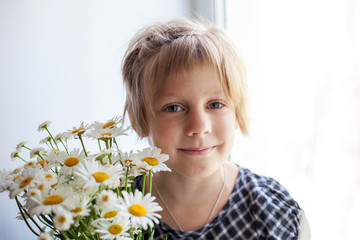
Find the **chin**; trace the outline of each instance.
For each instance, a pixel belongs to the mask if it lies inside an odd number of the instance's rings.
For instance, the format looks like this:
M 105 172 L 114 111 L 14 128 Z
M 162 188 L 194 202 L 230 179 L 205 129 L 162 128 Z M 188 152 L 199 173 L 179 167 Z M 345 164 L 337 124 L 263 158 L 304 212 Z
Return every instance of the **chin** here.
M 172 168 L 172 171 L 176 172 L 184 176 L 191 178 L 204 178 L 208 177 L 212 175 L 219 169 L 222 164 L 221 163 L 217 164 L 212 164 L 206 163 L 208 164 L 200 164 L 196 166 L 193 163 L 192 167 Z

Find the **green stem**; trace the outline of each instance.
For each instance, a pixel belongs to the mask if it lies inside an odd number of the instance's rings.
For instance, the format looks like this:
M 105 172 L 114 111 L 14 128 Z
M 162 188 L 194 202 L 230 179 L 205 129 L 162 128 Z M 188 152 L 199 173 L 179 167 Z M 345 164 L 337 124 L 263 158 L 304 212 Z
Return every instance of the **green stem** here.
M 48 143 L 49 143 L 51 147 L 50 148 L 54 149 L 54 147 L 51 142 L 52 141 L 48 141 Z
M 91 232 L 88 230 L 88 227 L 83 221 L 81 217 L 78 217 L 78 219 L 80 223 L 87 231 L 87 232 Z M 90 237 L 95 240 L 93 236 L 90 234 Z M 84 236 L 84 233 L 83 234 Z
M 50 225 L 52 226 L 53 224 L 53 222 L 47 218 L 46 217 L 45 215 L 41 214 L 40 213 L 41 218 Z
M 44 231 L 43 230 L 38 224 L 31 216 L 28 211 L 24 208 L 20 202 L 19 201 L 20 206 L 24 212 L 32 221 L 37 227 L 40 231 Z
M 64 231 L 60 231 L 61 235 L 66 239 L 70 239 L 66 234 Z
M 149 173 L 149 192 L 151 195 L 152 189 L 152 170 L 150 170 Z
M 17 195 L 15 198 L 19 209 L 22 216 L 26 224 L 31 231 L 37 236 L 39 236 L 39 235 L 30 225 L 26 219 L 26 218 L 22 209 L 22 206 L 17 197 Z
M 112 166 L 112 162 L 111 155 L 113 154 L 109 153 L 108 156 L 110 165 L 111 164 Z
M 118 196 L 121 197 L 120 187 L 117 187 L 116 190 Z
M 144 198 L 145 193 L 145 189 L 146 177 L 146 173 L 143 173 L 143 177 L 142 190 L 142 194 Z
M 118 146 L 117 142 L 115 138 L 113 138 L 113 140 L 117 148 L 118 152 L 120 152 L 120 150 Z
M 27 163 L 27 161 L 19 156 L 17 156 L 17 157 L 26 163 Z
M 28 146 L 22 145 L 22 147 L 26 149 L 31 151 L 31 148 L 26 147 Z
M 80 134 L 78 134 L 79 138 L 81 142 L 81 146 L 82 145 L 86 158 L 88 156 L 83 142 L 82 135 Z
M 78 235 L 75 233 L 74 229 L 71 228 L 69 231 L 70 234 L 76 239 L 78 239 Z
M 125 186 L 125 190 L 127 193 L 128 189 L 128 180 L 129 168 L 128 166 L 126 171 Z
M 41 222 L 45 225 L 50 228 L 54 231 L 56 231 L 56 229 L 51 225 L 50 225 L 47 223 L 42 219 L 38 216 L 37 218 L 38 218 L 40 222 Z
M 49 148 L 50 149 L 54 149 L 51 143 L 49 145 L 49 141 L 47 141 L 46 144 Z
M 35 154 L 38 155 L 42 160 L 46 160 L 40 155 L 40 153 Z
M 109 143 L 109 139 L 107 139 L 105 140 L 106 148 L 107 149 L 109 149 L 110 148 Z M 109 162 L 111 164 L 112 164 L 111 155 L 111 153 L 108 154 Z
M 66 146 L 62 140 L 60 139 L 58 140 L 61 142 L 65 149 L 68 154 L 69 154 L 68 150 Z
M 54 143 L 56 146 L 58 150 L 59 148 L 54 138 L 50 132 L 47 127 L 45 127 L 46 131 L 47 131 L 54 142 Z
M 100 145 L 100 140 L 98 138 L 97 142 L 98 140 L 98 144 L 100 152 L 102 151 L 101 144 Z
M 89 239 L 82 231 L 82 235 L 83 235 L 85 240 L 89 240 Z

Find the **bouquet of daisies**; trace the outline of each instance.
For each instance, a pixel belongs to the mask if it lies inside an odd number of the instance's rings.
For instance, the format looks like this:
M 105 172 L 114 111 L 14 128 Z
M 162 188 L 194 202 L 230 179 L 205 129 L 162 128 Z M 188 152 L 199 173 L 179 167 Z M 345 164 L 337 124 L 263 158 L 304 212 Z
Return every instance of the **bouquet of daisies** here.
M 20 142 L 11 156 L 12 160 L 19 159 L 23 161 L 23 165 L 11 171 L 4 170 L 0 171 L 0 191 L 8 191 L 10 199 L 15 199 L 19 209 L 19 214 L 18 218 L 24 220 L 28 227 L 40 240 L 59 239 L 93 240 L 106 239 L 126 240 L 131 239 L 144 239 L 144 232 L 148 231 L 151 239 L 154 225 L 159 223 L 160 216 L 157 212 L 162 210 L 151 194 L 151 184 L 152 174 L 158 171 L 171 171 L 164 163 L 168 159 L 168 155 L 162 154 L 160 148 L 146 148 L 140 151 L 122 152 L 115 138 L 126 134 L 128 129 L 123 127 L 123 118 L 116 117 L 104 122 L 95 122 L 90 125 L 82 123 L 80 126 L 56 135 L 52 135 L 49 129 L 51 122 L 47 121 L 39 125 L 38 132 L 45 131 L 48 135 L 40 141 L 41 147 L 30 148 L 26 142 Z M 95 140 L 96 152 L 91 154 L 86 148 L 84 138 Z M 137 189 L 134 185 L 134 178 L 143 175 L 142 189 Z M 147 176 L 149 180 L 148 189 L 149 193 L 145 194 L 145 180 Z M 24 150 L 28 153 L 29 158 L 24 158 Z M 69 148 L 76 142 L 78 147 Z

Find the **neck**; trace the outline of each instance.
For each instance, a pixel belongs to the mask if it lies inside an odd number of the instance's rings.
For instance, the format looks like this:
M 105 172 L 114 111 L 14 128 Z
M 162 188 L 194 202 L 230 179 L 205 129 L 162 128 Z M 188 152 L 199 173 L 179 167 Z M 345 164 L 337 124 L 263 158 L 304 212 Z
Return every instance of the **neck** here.
M 153 194 L 156 198 L 156 200 L 164 209 L 161 214 L 163 222 L 167 224 L 183 231 L 189 231 L 198 229 L 214 219 L 226 203 L 231 193 L 232 188 L 235 184 L 238 171 L 236 166 L 226 161 L 219 169 L 209 176 L 205 177 L 190 177 L 184 176 L 174 171 L 171 173 L 161 172 L 156 174 L 153 179 Z
M 174 201 L 180 201 L 183 203 L 190 201 L 194 204 L 198 201 L 201 202 L 205 199 L 212 196 L 217 194 L 224 183 L 224 165 L 212 174 L 208 176 L 204 177 L 191 177 L 180 174 L 175 171 L 171 172 L 160 172 L 154 176 L 154 180 L 158 189 L 160 190 L 162 194 Z

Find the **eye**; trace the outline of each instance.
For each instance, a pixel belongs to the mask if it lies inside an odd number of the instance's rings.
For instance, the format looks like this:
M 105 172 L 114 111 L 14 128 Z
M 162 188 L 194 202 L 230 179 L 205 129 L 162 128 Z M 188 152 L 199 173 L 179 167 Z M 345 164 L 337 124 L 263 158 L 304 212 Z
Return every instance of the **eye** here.
M 212 109 L 216 109 L 220 108 L 224 106 L 225 105 L 219 102 L 213 102 L 209 104 L 207 108 Z
M 164 109 L 168 112 L 178 112 L 183 110 L 184 109 L 177 105 L 171 105 L 169 106 Z

